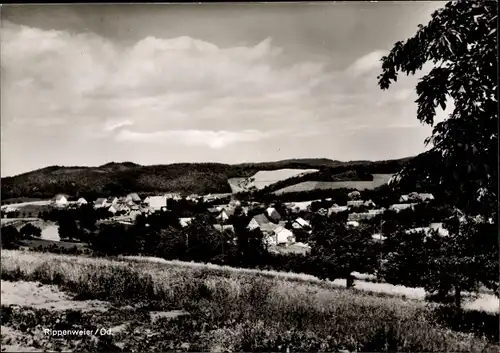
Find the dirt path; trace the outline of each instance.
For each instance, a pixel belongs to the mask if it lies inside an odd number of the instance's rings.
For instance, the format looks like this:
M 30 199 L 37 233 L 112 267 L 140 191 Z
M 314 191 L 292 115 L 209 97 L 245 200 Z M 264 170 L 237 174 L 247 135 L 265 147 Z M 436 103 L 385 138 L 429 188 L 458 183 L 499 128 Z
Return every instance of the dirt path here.
M 110 306 L 110 304 L 102 301 L 93 300 L 79 301 L 75 301 L 67 294 L 60 291 L 55 285 L 45 285 L 35 282 L 18 281 L 14 282 L 1 280 L 1 301 L 2 305 L 15 305 L 32 307 L 38 309 L 65 310 L 69 309 L 87 311 L 91 310 L 106 311 Z

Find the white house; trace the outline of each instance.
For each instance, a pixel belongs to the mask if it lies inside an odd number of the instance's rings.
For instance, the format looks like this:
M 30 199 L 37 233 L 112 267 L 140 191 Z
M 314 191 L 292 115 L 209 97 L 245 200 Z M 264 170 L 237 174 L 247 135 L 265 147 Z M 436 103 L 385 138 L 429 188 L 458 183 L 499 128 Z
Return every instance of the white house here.
M 55 205 L 60 207 L 68 205 L 68 195 L 62 194 L 56 194 L 52 200 Z
M 223 208 L 220 213 L 216 218 L 218 220 L 223 222 L 227 221 L 230 217 L 230 216 L 234 214 L 234 209 L 228 208 Z
M 139 203 L 141 202 L 141 198 L 139 197 L 137 193 L 131 193 L 126 196 L 126 202 L 127 202 L 131 201 L 135 203 L 135 202 Z
M 266 209 L 266 213 L 269 218 L 276 222 L 278 222 L 280 219 L 281 221 L 281 216 L 275 208 L 271 207 L 270 207 Z
M 232 225 L 226 225 L 214 224 L 213 227 L 217 230 L 222 232 L 223 231 L 227 231 L 234 232 L 234 226 Z
M 402 195 L 399 200 L 400 203 L 416 202 L 419 201 L 423 202 L 427 201 L 434 200 L 434 198 L 433 194 L 427 193 L 419 193 L 413 192 L 407 195 Z
M 369 215 L 370 214 L 379 215 L 384 213 L 385 211 L 385 209 L 383 208 L 379 209 L 376 209 L 368 210 Z
M 112 205 L 108 208 L 108 211 L 114 214 L 118 211 L 115 207 L 116 206 Z
M 151 196 L 153 197 L 149 197 L 148 202 L 149 208 L 153 211 L 159 211 L 167 207 L 167 198 L 164 196 Z
M 386 237 L 379 233 L 377 233 L 372 235 L 372 239 L 378 241 L 382 241 L 386 240 Z
M 88 203 L 84 198 L 80 198 L 77 200 L 77 204 L 81 206 L 82 205 L 84 205 Z
M 107 204 L 109 205 L 113 205 L 117 203 L 118 202 L 118 198 L 113 196 L 110 196 L 106 201 Z
M 373 218 L 377 216 L 376 214 L 372 213 L 352 213 L 348 215 L 348 221 L 355 221 L 368 220 Z
M 275 228 L 273 233 L 276 238 L 276 244 L 290 244 L 295 242 L 295 237 L 291 231 L 287 229 L 282 226 L 279 226 Z
M 448 229 L 444 228 L 444 227 L 443 223 L 439 222 L 435 222 L 437 223 L 432 223 L 429 225 L 429 229 L 432 230 L 437 230 L 438 234 L 441 236 L 448 236 L 449 234 L 449 233 Z
M 355 221 L 349 221 L 345 224 L 348 226 L 353 227 L 357 227 L 359 226 L 359 222 Z
M 104 198 L 99 198 L 95 200 L 94 205 L 95 208 L 100 208 L 105 206 L 106 204 L 106 199 Z
M 394 204 L 389 207 L 389 211 L 390 210 L 397 212 L 402 211 L 400 210 L 410 209 L 414 209 L 415 203 L 407 203 L 405 204 Z
M 177 193 L 169 193 L 164 195 L 167 199 L 180 200 L 182 199 L 181 195 Z
M 192 222 L 193 218 L 192 217 L 190 218 L 179 218 L 179 222 L 182 227 L 186 227 Z
M 295 229 L 311 228 L 310 227 L 310 222 L 307 221 L 300 217 L 299 217 L 292 223 L 292 227 Z
M 337 206 L 335 207 L 333 206 L 328 209 L 328 216 L 330 216 L 330 215 L 346 211 L 348 210 L 348 207 L 346 206 Z
M 434 198 L 433 194 L 427 193 L 422 193 L 418 194 L 419 201 L 427 201 L 434 200 Z
M 362 200 L 351 200 L 347 201 L 347 206 L 350 207 L 359 207 L 364 205 L 364 201 Z

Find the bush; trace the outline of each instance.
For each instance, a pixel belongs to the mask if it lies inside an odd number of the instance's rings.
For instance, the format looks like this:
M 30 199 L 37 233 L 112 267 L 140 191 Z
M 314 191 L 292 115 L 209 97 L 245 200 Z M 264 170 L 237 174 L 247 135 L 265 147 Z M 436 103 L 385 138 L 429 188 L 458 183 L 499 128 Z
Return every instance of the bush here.
M 28 223 L 22 227 L 20 231 L 20 235 L 21 234 L 23 238 L 36 237 L 41 237 L 41 229 L 37 227 L 30 223 Z
M 7 249 L 17 249 L 19 246 L 19 242 L 21 238 L 21 236 L 18 230 L 13 226 L 5 226 L 1 228 L 1 233 L 2 248 Z

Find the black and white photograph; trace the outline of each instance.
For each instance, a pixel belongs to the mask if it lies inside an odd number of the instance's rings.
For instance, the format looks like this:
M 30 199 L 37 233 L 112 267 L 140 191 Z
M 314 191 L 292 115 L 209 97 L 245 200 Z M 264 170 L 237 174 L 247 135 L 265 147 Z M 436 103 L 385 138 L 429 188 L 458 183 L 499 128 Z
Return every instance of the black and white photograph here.
M 499 353 L 500 285 L 498 214 L 498 4 L 490 0 L 462 1 L 201 2 L 94 4 L 0 4 L 1 232 L 1 352 L 460 352 Z

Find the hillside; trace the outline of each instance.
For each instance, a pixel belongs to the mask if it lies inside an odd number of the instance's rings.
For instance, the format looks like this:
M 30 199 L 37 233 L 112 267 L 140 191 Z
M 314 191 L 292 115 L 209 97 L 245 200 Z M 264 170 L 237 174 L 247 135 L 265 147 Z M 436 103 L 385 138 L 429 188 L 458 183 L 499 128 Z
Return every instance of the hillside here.
M 377 188 L 383 185 L 386 185 L 392 176 L 392 174 L 373 174 L 373 181 L 366 181 L 362 180 L 358 181 L 306 181 L 289 186 L 275 191 L 275 194 L 281 194 L 285 193 L 306 191 L 321 190 L 339 189 L 344 188 L 346 189 L 369 190 Z
M 145 194 L 159 192 L 178 192 L 186 194 L 193 193 L 203 194 L 210 193 L 230 193 L 231 189 L 227 180 L 233 178 L 247 178 L 261 171 L 283 169 L 309 169 L 314 168 L 329 174 L 342 173 L 350 170 L 374 173 L 393 173 L 399 171 L 409 158 L 404 159 L 372 162 L 368 161 L 355 161 L 343 162 L 326 159 L 296 159 L 271 162 L 238 164 L 234 165 L 218 163 L 182 163 L 163 165 L 142 166 L 131 162 L 117 163 L 109 163 L 98 167 L 66 166 L 52 166 L 11 177 L 1 178 L 1 184 L 2 200 L 21 197 L 42 198 L 49 198 L 58 193 L 64 193 L 74 196 L 82 196 L 91 199 L 101 195 L 122 194 L 129 192 L 139 192 Z

